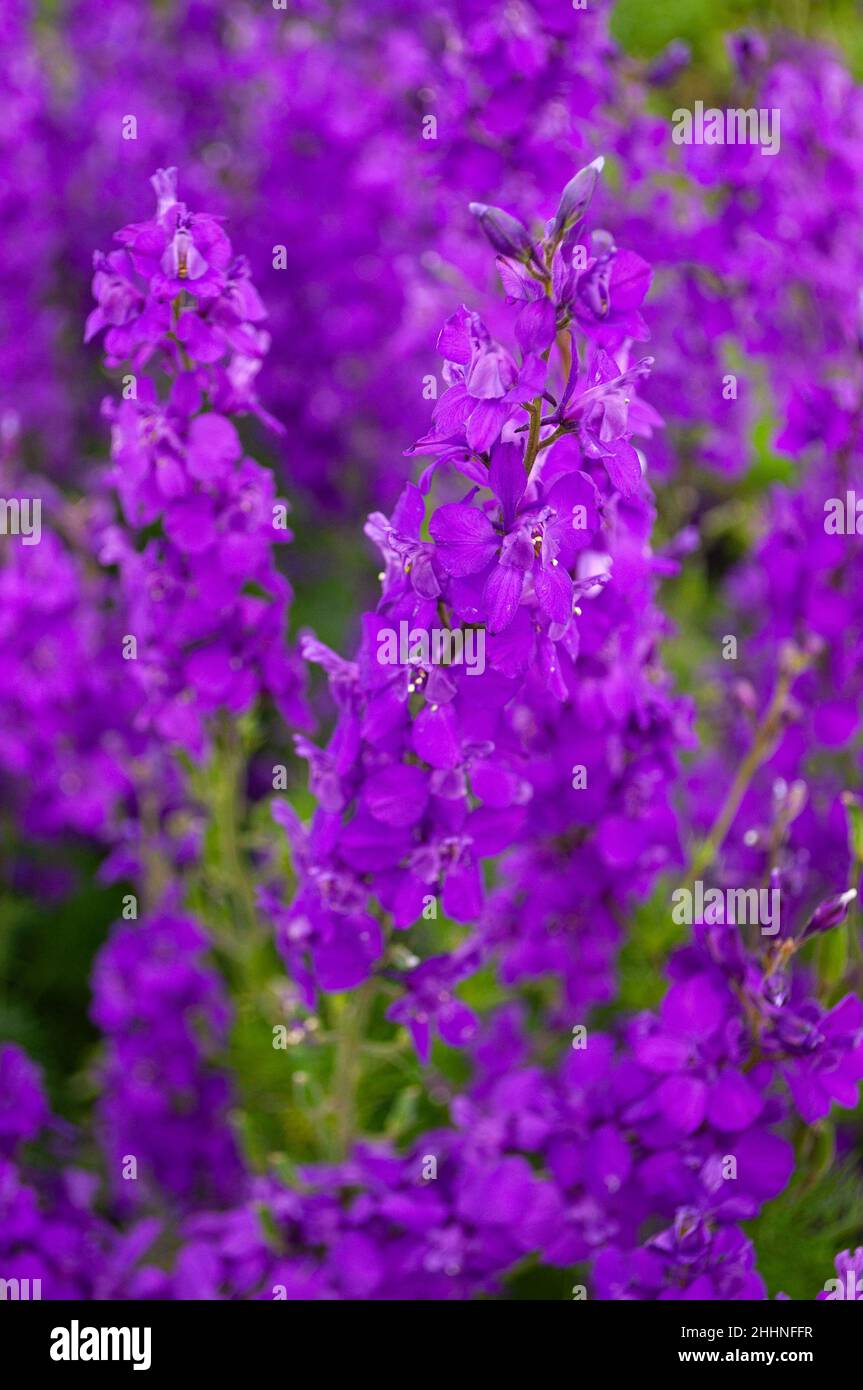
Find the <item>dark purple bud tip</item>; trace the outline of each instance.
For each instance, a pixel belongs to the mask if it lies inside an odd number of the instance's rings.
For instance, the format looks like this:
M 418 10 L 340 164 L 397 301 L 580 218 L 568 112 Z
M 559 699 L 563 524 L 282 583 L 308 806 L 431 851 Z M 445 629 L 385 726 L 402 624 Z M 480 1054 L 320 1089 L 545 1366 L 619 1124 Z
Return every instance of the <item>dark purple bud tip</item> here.
M 683 39 L 673 39 L 649 66 L 646 73 L 647 81 L 652 85 L 661 86 L 671 82 L 690 64 L 692 54 L 690 45 Z
M 769 47 L 764 37 L 754 30 L 742 30 L 727 37 L 727 45 L 732 61 L 744 81 L 752 81 L 756 75 L 760 66 L 766 61 L 769 53 Z
M 568 182 L 563 191 L 552 228 L 552 235 L 559 240 L 568 229 L 583 219 L 592 198 L 598 177 L 604 166 L 604 156 L 599 156 L 590 164 L 582 169 Z
M 829 930 L 845 920 L 850 905 L 857 897 L 857 889 L 850 889 L 843 893 L 827 899 L 818 906 L 803 931 L 801 940 L 807 938 L 817 933 Z
M 471 203 L 468 208 L 478 219 L 491 245 L 503 255 L 524 259 L 532 255 L 533 245 L 528 229 L 516 218 L 499 208 L 479 203 Z

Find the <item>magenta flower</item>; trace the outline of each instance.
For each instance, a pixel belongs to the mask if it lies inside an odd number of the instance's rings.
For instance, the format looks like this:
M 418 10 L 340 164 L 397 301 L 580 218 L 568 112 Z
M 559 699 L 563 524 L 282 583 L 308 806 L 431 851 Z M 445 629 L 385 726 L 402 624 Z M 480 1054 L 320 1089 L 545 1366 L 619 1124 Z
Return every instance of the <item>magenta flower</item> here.
M 444 375 L 448 388 L 440 398 L 433 412 L 433 431 L 418 440 L 407 452 L 453 455 L 464 449 L 475 454 L 486 452 L 500 437 L 508 421 L 518 416 L 518 407 L 542 392 L 546 374 L 545 363 L 533 352 L 527 353 L 520 368 L 504 347 L 493 340 L 478 315 L 463 306 L 443 325 L 436 348 L 445 361 Z

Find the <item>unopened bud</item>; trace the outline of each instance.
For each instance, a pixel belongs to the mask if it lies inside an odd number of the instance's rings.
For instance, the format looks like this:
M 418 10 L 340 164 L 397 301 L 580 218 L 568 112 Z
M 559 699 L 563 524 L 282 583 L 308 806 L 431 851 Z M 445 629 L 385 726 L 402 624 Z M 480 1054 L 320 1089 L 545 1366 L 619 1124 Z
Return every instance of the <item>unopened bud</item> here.
M 604 166 L 604 156 L 598 156 L 595 160 L 578 172 L 567 184 L 562 193 L 552 229 L 552 235 L 559 240 L 568 229 L 583 219 L 592 198 L 598 177 Z
M 796 677 L 808 666 L 807 653 L 792 641 L 784 641 L 780 648 L 778 662 L 778 666 L 781 673 L 786 676 Z
M 803 931 L 802 938 L 808 938 L 818 933 L 827 931 L 842 923 L 847 915 L 849 906 L 857 897 L 857 889 L 850 889 L 843 893 L 827 899 L 818 906 Z
M 689 66 L 692 55 L 690 44 L 681 39 L 673 39 L 648 67 L 645 76 L 650 85 L 660 86 L 673 82 L 682 70 Z
M 796 779 L 788 790 L 784 811 L 785 821 L 789 825 L 798 818 L 806 806 L 808 799 L 808 786 L 802 779 Z
M 499 208 L 479 203 L 471 203 L 468 208 L 478 219 L 491 245 L 501 254 L 519 259 L 526 259 L 532 254 L 533 244 L 527 228 L 516 218 Z

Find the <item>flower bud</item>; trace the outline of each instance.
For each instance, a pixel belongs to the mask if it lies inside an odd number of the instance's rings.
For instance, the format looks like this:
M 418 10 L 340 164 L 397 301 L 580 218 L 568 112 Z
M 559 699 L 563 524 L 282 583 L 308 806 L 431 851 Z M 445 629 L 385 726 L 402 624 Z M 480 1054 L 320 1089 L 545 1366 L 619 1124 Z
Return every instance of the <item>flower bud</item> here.
M 845 920 L 849 906 L 857 897 L 857 889 L 850 889 L 845 892 L 830 898 L 819 904 L 803 931 L 801 939 L 806 939 L 818 933 L 830 930 Z
M 471 203 L 468 208 L 478 219 L 491 245 L 501 254 L 519 259 L 526 259 L 532 254 L 533 244 L 527 228 L 516 218 L 499 208 L 479 203 Z
M 726 42 L 732 61 L 735 65 L 740 76 L 744 82 L 752 82 L 756 77 L 760 68 L 767 59 L 770 50 L 764 37 L 753 30 L 744 29 L 729 36 Z
M 681 39 L 673 39 L 648 67 L 645 75 L 649 85 L 662 86 L 671 83 L 690 64 L 692 53 L 690 44 Z
M 553 237 L 559 240 L 568 229 L 583 219 L 592 198 L 598 177 L 604 166 L 604 156 L 598 156 L 595 160 L 578 172 L 567 184 L 562 193 L 552 228 Z

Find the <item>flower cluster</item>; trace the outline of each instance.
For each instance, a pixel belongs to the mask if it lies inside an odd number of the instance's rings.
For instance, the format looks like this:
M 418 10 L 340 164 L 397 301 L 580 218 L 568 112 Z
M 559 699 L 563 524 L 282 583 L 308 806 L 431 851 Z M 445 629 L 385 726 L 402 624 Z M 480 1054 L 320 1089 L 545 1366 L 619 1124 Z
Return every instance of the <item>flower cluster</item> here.
M 107 1041 L 99 1115 L 113 1191 L 121 1205 L 135 1204 L 145 1192 L 162 1192 L 187 1205 L 224 1200 L 235 1193 L 243 1177 L 234 1140 L 226 1120 L 231 1091 L 226 1076 L 212 1064 L 213 1054 L 224 1042 L 230 1015 L 221 980 L 203 959 L 209 941 L 193 919 L 166 911 L 152 917 L 118 926 L 94 964 L 92 1017 Z
M 30 1282 L 42 1282 L 30 1296 L 57 1299 L 95 1298 L 103 1268 L 105 1231 L 92 1211 L 98 1179 L 73 1166 L 46 1174 L 37 1163 L 28 1163 L 25 1148 L 51 1125 L 55 1128 L 37 1070 L 18 1048 L 7 1045 L 0 1048 L 0 1212 L 2 1216 L 0 1246 L 5 1279 Z
M 0 714 L 0 780 L 4 804 L 26 836 L 35 841 L 83 835 L 110 844 L 116 835 L 131 788 L 129 760 L 143 751 L 132 729 L 136 703 L 121 674 L 119 623 L 110 608 L 107 583 L 87 555 L 86 522 L 82 512 L 42 479 L 22 471 L 13 458 L 19 441 L 8 440 L 10 455 L 0 466 L 3 497 L 30 509 L 30 536 L 9 536 L 0 555 L 0 657 L 4 672 L 4 691 Z M 32 525 L 38 507 L 38 536 Z
M 122 249 L 96 258 L 93 291 L 97 304 L 87 320 L 87 339 L 104 331 L 107 365 L 132 367 L 123 378 L 123 400 L 105 402 L 112 429 L 114 468 L 109 478 L 119 497 L 124 527 L 106 526 L 99 545 L 101 562 L 118 566 L 126 598 L 124 657 L 131 661 L 142 691 L 142 727 L 201 754 L 209 719 L 221 709 L 237 715 L 265 691 L 290 723 L 303 719 L 297 673 L 284 641 L 290 586 L 273 561 L 274 544 L 289 540 L 286 503 L 277 498 L 273 475 L 246 455 L 232 414 L 254 412 L 268 419 L 256 400 L 254 381 L 270 339 L 258 323 L 266 315 L 243 258 L 236 258 L 218 219 L 190 212 L 176 197 L 176 170 L 155 174 L 156 216 L 116 233 Z
M 675 851 L 674 817 L 655 821 L 634 855 L 626 843 L 664 771 L 672 768 L 685 717 L 664 692 L 653 647 L 662 625 L 653 608 L 655 560 L 647 545 L 653 511 L 632 434 L 649 435 L 655 420 L 636 394 L 650 359 L 632 360 L 631 342 L 647 332 L 639 309 L 649 283 L 649 267 L 602 232 L 586 233 L 585 219 L 602 162 L 598 160 L 571 179 L 540 243 L 512 216 L 483 205 L 477 216 L 499 254 L 498 267 L 513 310 L 516 353 L 491 337 L 478 315 L 462 307 L 444 324 L 438 343 L 448 388 L 433 410 L 433 429 L 410 450 L 435 456 L 416 486 L 408 483 L 390 517 L 375 512 L 365 528 L 383 556 L 382 595 L 375 611 L 365 615 L 357 660 L 347 663 L 307 635 L 303 652 L 326 670 L 339 713 L 326 749 L 298 739 L 320 807 L 308 828 L 283 801 L 275 808 L 291 839 L 301 888 L 287 910 L 266 893 L 262 902 L 276 918 L 280 948 L 294 977 L 332 991 L 357 985 L 379 964 L 386 942 L 381 909 L 398 932 L 440 906 L 456 922 L 473 923 L 483 915 L 482 862 L 519 843 L 530 845 L 531 861 L 515 860 L 511 905 L 532 873 L 554 873 L 555 852 L 575 851 L 582 864 L 569 862 L 575 885 L 536 904 L 542 921 L 512 944 L 512 975 L 563 966 L 575 977 L 580 952 L 543 939 L 552 924 L 575 923 L 577 893 L 601 899 L 624 865 L 645 882 Z M 425 1054 L 431 1016 L 452 1043 L 470 1034 L 471 1018 L 451 990 L 494 948 L 508 910 L 493 904 L 476 942 L 415 967 L 403 980 L 406 996 L 391 1017 L 410 1020 Z M 588 975 L 609 964 L 610 950 L 586 940 Z M 581 784 L 558 777 L 562 747 L 585 775 Z M 459 499 L 428 507 L 429 491 L 442 478 Z

